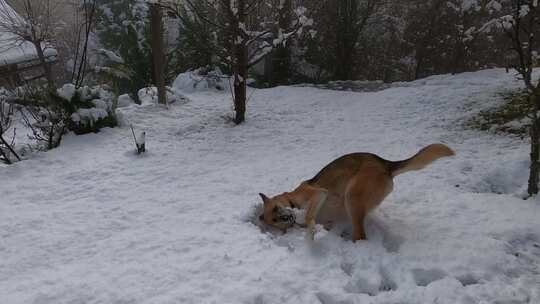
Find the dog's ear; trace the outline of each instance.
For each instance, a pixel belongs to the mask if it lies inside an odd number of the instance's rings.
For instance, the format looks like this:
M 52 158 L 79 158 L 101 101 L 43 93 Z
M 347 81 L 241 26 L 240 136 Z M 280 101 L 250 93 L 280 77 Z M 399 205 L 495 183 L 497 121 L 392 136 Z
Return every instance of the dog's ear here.
M 265 205 L 268 201 L 269 202 L 270 199 L 264 194 L 263 193 L 259 193 L 260 196 L 263 201 L 263 202 Z

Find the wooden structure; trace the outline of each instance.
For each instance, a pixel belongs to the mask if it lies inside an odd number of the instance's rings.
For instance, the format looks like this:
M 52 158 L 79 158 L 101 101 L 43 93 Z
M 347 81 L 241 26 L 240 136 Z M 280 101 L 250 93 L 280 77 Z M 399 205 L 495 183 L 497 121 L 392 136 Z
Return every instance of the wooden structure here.
M 0 62 L 0 87 L 13 88 L 24 84 L 30 82 L 44 78 L 44 69 L 36 55 L 36 58 L 28 59 L 12 63 Z M 58 61 L 56 55 L 51 55 L 47 57 L 47 64 L 52 65 Z
M 9 30 L 0 31 L 0 87 L 13 88 L 35 80 L 43 79 L 45 75 L 45 68 L 39 59 L 35 45 L 29 41 L 26 41 Z M 2 11 L 0 16 L 2 24 L 8 24 L 14 20 L 23 20 L 9 3 L 4 0 L 0 0 L 0 8 Z M 52 65 L 58 61 L 58 53 L 51 44 L 43 42 L 42 46 L 45 59 L 47 65 Z

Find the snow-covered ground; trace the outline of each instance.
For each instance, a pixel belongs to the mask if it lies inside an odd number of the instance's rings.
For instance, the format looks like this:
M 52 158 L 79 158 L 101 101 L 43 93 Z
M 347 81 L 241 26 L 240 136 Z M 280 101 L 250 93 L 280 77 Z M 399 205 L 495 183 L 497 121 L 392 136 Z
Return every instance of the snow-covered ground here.
M 321 303 L 325 304 L 346 303 L 540 303 L 540 199 L 521 200 L 526 185 L 528 148 L 526 141 L 463 129 L 460 124 L 479 111 L 499 103 L 496 92 L 520 86 L 513 76 L 499 69 L 451 76 L 438 76 L 378 92 L 356 93 L 297 87 L 283 87 L 255 91 L 249 105 L 248 122 L 235 128 L 224 115 L 232 110 L 229 93 L 197 92 L 188 94 L 189 101 L 176 102 L 169 110 L 153 105 L 123 109 L 124 117 L 138 130 L 146 130 L 148 154 L 135 157 L 130 128 L 107 129 L 99 134 L 66 137 L 60 148 L 0 170 L 0 303 Z M 353 243 L 335 232 L 319 231 L 313 244 L 306 243 L 300 227 L 284 235 L 261 230 L 254 222 L 259 191 L 271 195 L 294 188 L 299 182 L 312 177 L 323 165 L 343 154 L 356 151 L 370 151 L 388 159 L 404 159 L 433 142 L 444 142 L 457 151 L 457 156 L 442 160 L 424 170 L 396 177 L 394 191 L 370 217 L 367 224 L 368 241 Z

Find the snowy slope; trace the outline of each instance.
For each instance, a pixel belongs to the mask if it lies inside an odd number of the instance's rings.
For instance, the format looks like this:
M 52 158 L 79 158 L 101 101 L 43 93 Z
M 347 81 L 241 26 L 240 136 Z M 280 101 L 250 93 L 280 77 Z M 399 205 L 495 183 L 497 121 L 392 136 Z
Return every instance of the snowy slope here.
M 0 170 L 0 303 L 411 303 L 540 303 L 540 200 L 521 200 L 527 176 L 527 142 L 463 129 L 459 124 L 479 110 L 499 103 L 495 93 L 520 84 L 500 69 L 452 76 L 443 75 L 374 93 L 358 93 L 291 87 L 255 91 L 249 105 L 248 123 L 237 128 L 229 124 L 223 114 L 231 110 L 230 94 L 204 91 L 187 95 L 189 101 L 175 104 L 168 110 L 156 106 L 130 107 L 123 114 L 139 130 L 147 131 L 147 155 L 135 157 L 129 128 L 106 130 L 97 135 L 69 136 L 60 148 Z M 259 191 L 271 195 L 292 189 L 301 181 L 312 177 L 323 165 L 344 153 L 368 150 L 388 159 L 403 159 L 432 142 L 444 142 L 456 150 L 458 156 L 439 161 L 427 169 L 396 177 L 394 191 L 371 216 L 367 225 L 368 241 L 354 243 L 340 237 L 338 232 L 319 231 L 313 244 L 306 244 L 301 228 L 284 235 L 263 231 L 253 223 Z

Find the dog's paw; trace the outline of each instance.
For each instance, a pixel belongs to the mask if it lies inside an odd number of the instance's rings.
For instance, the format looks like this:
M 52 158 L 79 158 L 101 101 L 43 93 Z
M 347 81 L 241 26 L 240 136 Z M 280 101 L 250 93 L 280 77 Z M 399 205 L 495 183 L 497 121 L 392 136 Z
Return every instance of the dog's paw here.
M 315 231 L 315 227 L 316 229 L 314 220 L 307 225 L 306 235 L 305 236 L 306 240 L 310 241 L 310 242 L 314 241 L 316 230 Z
M 305 236 L 306 241 L 311 242 L 313 242 L 315 237 L 315 231 L 311 230 L 312 231 L 308 230 L 307 229 Z

